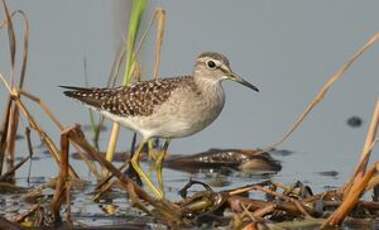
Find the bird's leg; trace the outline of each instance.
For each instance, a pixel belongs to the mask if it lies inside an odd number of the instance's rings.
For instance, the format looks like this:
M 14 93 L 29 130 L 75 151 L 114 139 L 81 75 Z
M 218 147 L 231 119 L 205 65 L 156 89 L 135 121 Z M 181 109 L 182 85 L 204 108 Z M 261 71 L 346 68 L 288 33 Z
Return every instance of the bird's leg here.
M 157 156 L 159 152 L 157 154 L 155 150 L 156 149 L 154 145 L 157 143 L 153 143 L 158 139 L 150 139 L 147 146 L 147 151 L 148 159 L 151 160 L 156 161 L 158 156 Z M 150 178 L 151 177 L 153 169 L 155 168 L 155 164 L 151 164 L 148 169 L 147 174 Z
M 148 142 L 147 152 L 149 160 L 156 160 L 156 156 L 153 154 L 151 150 L 155 149 L 154 148 L 154 139 L 150 139 Z
M 147 177 L 143 170 L 140 166 L 139 161 L 140 157 L 140 153 L 141 153 L 144 147 L 144 146 L 147 142 L 145 139 L 138 148 L 137 150 L 131 159 L 131 163 L 133 167 L 139 176 L 145 183 L 148 188 L 153 192 L 155 196 L 159 199 L 163 198 L 163 195 L 161 191 L 155 187 L 151 180 Z
M 159 186 L 160 189 L 163 195 L 163 197 L 165 196 L 164 187 L 164 183 L 162 173 L 163 165 L 162 165 L 167 153 L 167 150 L 170 143 L 170 139 L 166 139 L 166 140 L 163 147 L 163 151 L 159 154 L 157 159 L 156 162 L 157 178 Z

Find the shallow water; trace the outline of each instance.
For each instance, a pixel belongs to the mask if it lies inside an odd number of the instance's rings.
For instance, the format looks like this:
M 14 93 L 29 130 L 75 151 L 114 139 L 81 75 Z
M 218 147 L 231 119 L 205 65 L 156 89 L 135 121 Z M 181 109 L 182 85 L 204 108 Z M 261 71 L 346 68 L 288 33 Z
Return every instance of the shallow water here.
M 171 1 L 152 1 L 149 11 L 151 16 L 154 6 L 163 6 L 167 12 L 167 31 L 162 55 L 161 68 L 161 77 L 191 73 L 194 59 L 201 51 L 213 50 L 225 53 L 229 57 L 233 70 L 255 84 L 262 90 L 257 94 L 231 82 L 225 82 L 227 101 L 224 111 L 212 125 L 200 133 L 190 137 L 174 141 L 169 150 L 176 154 L 189 154 L 204 151 L 210 148 L 252 148 L 263 147 L 278 140 L 315 95 L 326 80 L 379 28 L 377 24 L 379 2 L 362 3 L 352 0 L 331 2 L 327 0 L 303 3 L 298 1 L 275 2 L 271 1 L 247 1 L 236 4 L 230 1 L 195 1 L 181 2 Z M 26 0 L 8 1 L 11 8 L 24 10 L 29 17 L 31 25 L 30 56 L 25 87 L 30 92 L 42 98 L 65 125 L 69 126 L 75 123 L 88 124 L 88 113 L 86 109 L 63 96 L 57 85 L 84 85 L 83 68 L 83 57 L 87 59 L 87 69 L 91 86 L 104 86 L 116 49 L 127 28 L 128 3 L 124 1 L 83 0 L 55 1 L 42 0 L 37 3 Z M 283 170 L 271 178 L 289 185 L 299 180 L 309 185 L 318 193 L 328 187 L 340 186 L 351 175 L 363 144 L 374 103 L 377 98 L 379 84 L 377 58 L 379 46 L 375 46 L 364 55 L 332 89 L 324 100 L 310 115 L 299 129 L 280 148 L 292 150 L 294 154 L 287 156 L 273 155 L 282 162 Z M 57 175 L 57 168 L 49 157 L 37 151 L 38 160 L 32 162 L 32 176 L 43 182 Z M 169 198 L 177 199 L 176 191 L 188 181 L 190 174 L 164 169 Z M 154 36 L 150 36 L 142 53 L 143 74 L 148 77 L 152 71 Z M 34 104 L 26 103 L 40 123 L 58 141 L 59 132 Z M 262 178 L 235 175 L 221 179 L 228 185 L 219 189 L 230 188 L 262 180 Z M 94 181 L 81 161 L 71 160 L 72 165 L 85 180 Z M 122 130 L 118 149 L 123 150 L 129 148 L 132 133 Z M 6 52 L 0 52 L 0 70 L 4 75 L 9 73 L 9 60 Z M 18 185 L 27 186 L 25 178 L 29 169 L 27 164 L 17 171 Z M 353 115 L 364 119 L 360 128 L 352 128 L 345 123 Z M 84 200 L 83 205 L 90 214 L 102 213 L 96 205 Z M 27 153 L 25 141 L 19 140 L 17 147 L 17 156 L 23 156 Z M 0 50 L 8 51 L 6 34 L 2 31 L 0 35 Z M 6 96 L 5 89 L 0 86 L 0 108 L 3 108 Z M 209 183 L 213 178 L 199 173 L 193 177 Z M 109 132 L 104 133 L 101 145 L 104 149 Z M 319 172 L 336 171 L 338 175 L 326 176 Z M 377 159 L 379 150 L 374 150 L 372 158 Z M 34 144 L 39 144 L 38 138 L 32 133 Z M 17 27 L 20 35 L 23 28 Z

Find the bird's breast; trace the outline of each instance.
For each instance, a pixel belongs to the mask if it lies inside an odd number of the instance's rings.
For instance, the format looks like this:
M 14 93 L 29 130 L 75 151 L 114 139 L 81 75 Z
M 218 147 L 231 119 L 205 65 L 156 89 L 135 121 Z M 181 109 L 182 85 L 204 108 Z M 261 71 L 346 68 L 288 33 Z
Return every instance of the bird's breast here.
M 188 136 L 198 132 L 210 125 L 218 116 L 224 107 L 225 97 L 222 87 L 215 89 L 210 89 L 205 93 L 189 90 L 182 92 L 173 92 L 169 100 L 156 110 L 153 116 L 147 118 L 146 122 L 152 131 L 152 136 L 170 138 L 175 138 Z

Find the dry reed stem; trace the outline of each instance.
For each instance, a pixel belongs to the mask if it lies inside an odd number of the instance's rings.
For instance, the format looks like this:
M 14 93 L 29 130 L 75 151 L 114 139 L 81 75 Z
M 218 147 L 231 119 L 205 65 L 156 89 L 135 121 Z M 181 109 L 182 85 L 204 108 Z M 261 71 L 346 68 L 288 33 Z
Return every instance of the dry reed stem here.
M 113 177 L 114 176 L 111 172 L 109 176 L 108 174 L 107 177 L 102 179 L 97 185 L 95 189 L 96 193 L 95 197 L 93 199 L 94 201 L 98 201 L 106 192 L 110 190 L 114 183 L 111 181 L 110 181 Z M 117 169 L 120 171 L 124 170 L 129 164 L 129 162 L 127 162 Z
M 40 206 L 40 204 L 34 204 L 29 210 L 25 211 L 26 212 L 22 214 L 17 216 L 14 220 L 14 222 L 20 223 L 24 222 L 26 218 L 33 214 Z
M 21 89 L 20 94 L 27 97 L 38 104 L 58 128 L 61 132 L 64 131 L 64 126 L 59 121 L 53 114 L 48 107 L 43 101 L 43 100 L 33 95 L 22 90 Z M 97 170 L 96 165 L 90 160 L 88 158 L 85 154 L 81 151 L 79 146 L 74 144 L 74 146 L 78 151 L 79 154 L 86 164 L 90 170 L 93 175 L 98 179 L 100 178 L 100 174 Z
M 18 90 L 18 92 L 19 94 L 24 96 L 35 102 L 38 106 L 39 105 L 46 114 L 53 122 L 59 129 L 59 130 L 63 131 L 64 127 L 64 125 L 56 118 L 48 107 L 44 102 L 44 101 L 39 98 L 39 97 L 32 95 L 34 94 L 29 93 L 24 90 Z
M 31 138 L 31 131 L 29 127 L 26 127 L 25 130 L 25 134 L 27 145 L 28 152 L 29 154 L 29 158 L 32 160 L 32 158 L 34 154 Z M 27 181 L 28 185 L 30 183 L 30 179 L 32 167 L 32 161 L 31 161 L 28 168 L 28 172 Z
M 146 205 L 144 205 L 138 200 L 142 199 L 154 207 L 162 214 L 166 216 L 168 215 L 175 216 L 180 216 L 180 211 L 177 206 L 167 201 L 163 200 L 157 200 L 151 196 L 147 193 L 132 180 L 116 168 L 114 167 L 112 163 L 108 161 L 95 150 L 86 140 L 83 133 L 77 125 L 68 132 L 69 139 L 73 142 L 77 144 L 94 159 L 102 165 L 118 179 L 123 189 L 128 192 L 130 198 L 132 203 L 139 208 L 149 214 L 153 214 L 147 210 Z
M 24 31 L 23 56 L 20 75 L 19 84 L 19 88 L 22 88 L 24 82 L 25 76 L 28 57 L 28 52 L 29 48 L 28 44 L 29 38 L 29 21 L 27 17 L 24 12 L 20 10 L 10 13 L 6 4 L 5 0 L 2 0 L 3 6 L 6 17 L 6 19 L 3 25 L 6 25 L 8 29 L 9 44 L 11 60 L 11 85 L 14 86 L 15 82 L 16 54 L 16 35 L 14 29 L 12 18 L 17 13 L 21 14 L 23 18 L 24 22 Z M 7 157 L 7 162 L 8 170 L 14 168 L 14 164 L 16 140 L 19 118 L 19 112 L 17 106 L 10 102 L 10 116 L 7 118 L 10 119 L 8 123 L 10 127 L 6 130 L 9 132 L 3 135 L 7 135 L 7 144 L 6 149 Z M 3 157 L 1 164 L 3 163 Z M 10 88 L 8 85 L 8 89 Z
M 364 145 L 362 149 L 360 159 L 358 164 L 353 175 L 343 188 L 343 197 L 346 198 L 347 194 L 348 194 L 351 187 L 356 181 L 361 179 L 364 175 L 366 171 L 370 155 L 372 150 L 376 143 L 375 139 L 376 137 L 377 132 L 379 123 L 379 100 L 377 100 L 372 117 L 366 137 Z
M 30 127 L 34 129 L 37 132 L 41 139 L 48 149 L 50 154 L 51 154 L 58 165 L 59 165 L 60 160 L 59 151 L 52 140 L 46 133 L 38 124 L 33 117 L 26 108 L 22 101 L 17 97 L 15 101 L 20 110 L 28 121 Z M 69 171 L 71 176 L 74 176 L 75 178 L 79 178 L 77 174 L 71 166 L 68 167 L 70 167 Z
M 65 130 L 61 133 L 60 143 L 61 141 L 61 158 L 60 163 L 58 180 L 57 181 L 54 195 L 51 204 L 51 206 L 55 220 L 60 220 L 60 209 L 65 197 L 67 188 L 67 182 L 69 179 L 68 173 L 69 165 L 69 144 L 68 133 L 70 130 L 71 129 Z
M 0 175 L 0 181 L 4 181 L 9 180 L 10 177 L 14 177 L 13 176 L 15 173 L 17 169 L 18 169 L 32 157 L 29 156 L 27 157 L 25 157 L 21 160 L 15 165 L 11 168 L 5 173 L 2 175 Z
M 43 100 L 23 90 L 18 90 L 19 94 L 24 96 L 32 100 L 33 101 L 42 108 L 42 109 L 58 128 L 61 132 L 64 131 L 64 127 L 62 123 L 56 118 L 48 107 L 43 101 Z M 86 164 L 94 176 L 99 179 L 100 175 L 97 170 L 96 165 L 90 160 L 88 158 L 81 150 L 80 152 L 80 147 L 74 144 L 74 146 L 78 151 L 79 154 Z
M 354 174 L 345 187 L 343 197 L 344 198 L 342 204 L 334 212 L 323 225 L 324 227 L 327 225 L 339 225 L 357 204 L 361 196 L 368 186 L 370 181 L 374 176 L 377 172 L 377 168 L 379 167 L 379 162 L 376 162 L 374 166 L 366 172 L 367 165 L 370 155 L 371 151 L 375 145 L 378 126 L 379 124 L 379 100 L 377 100 L 368 131 L 366 138 L 365 143 L 362 150 L 360 160 L 358 164 L 357 168 Z
M 29 49 L 29 38 L 30 30 L 29 21 L 25 13 L 21 10 L 18 10 L 14 12 L 22 15 L 24 20 L 24 36 L 23 47 L 23 56 L 21 68 L 19 83 L 19 89 L 22 89 L 25 79 L 26 69 L 28 61 Z
M 315 106 L 321 102 L 330 88 L 337 80 L 341 78 L 354 62 L 373 45 L 379 40 L 379 33 L 377 33 L 371 37 L 364 46 L 363 46 L 334 74 L 330 77 L 328 81 L 323 85 L 318 94 L 300 115 L 294 123 L 285 134 L 282 138 L 278 141 L 265 148 L 261 151 L 266 151 L 270 149 L 274 148 L 286 141 L 289 136 L 296 130 L 311 111 Z
M 2 135 L 6 135 L 7 143 L 6 148 L 4 152 L 5 156 L 6 164 L 9 171 L 13 166 L 14 160 L 15 142 L 17 130 L 18 122 L 18 114 L 17 107 L 16 109 L 12 102 L 10 105 L 10 114 L 8 124 L 9 126 L 6 133 Z M 2 0 L 5 16 L 6 16 L 9 45 L 11 64 L 11 81 L 12 87 L 14 84 L 15 61 L 16 53 L 16 38 L 11 15 L 5 1 L 6 0 Z M 2 160 L 4 160 L 4 155 L 3 155 Z
M 19 112 L 17 107 L 13 102 L 12 104 L 10 114 L 9 126 L 7 136 L 7 145 L 5 157 L 6 159 L 7 170 L 11 170 L 14 166 L 15 157 L 16 139 L 18 127 L 19 119 Z M 14 177 L 14 174 L 10 175 L 8 176 Z
M 251 220 L 252 224 L 256 225 L 258 220 L 257 220 L 258 218 L 262 220 L 262 218 L 256 217 L 248 210 L 250 208 L 248 207 L 247 207 L 243 204 L 240 205 L 240 206 L 243 210 L 243 214 L 244 214 Z
M 113 166 L 113 164 L 106 160 L 104 157 L 97 153 L 97 151 L 88 143 L 84 137 L 84 135 L 81 131 L 78 126 L 74 126 L 69 133 L 69 137 L 71 141 L 77 144 L 89 155 L 94 159 L 97 161 L 118 178 L 123 186 L 123 188 L 127 189 L 127 185 L 131 183 L 132 185 L 137 187 L 136 191 L 141 198 L 152 201 L 155 200 L 152 198 L 129 178 L 126 176 Z
M 108 146 L 106 153 L 106 160 L 108 161 L 112 161 L 113 159 L 113 153 L 115 152 L 117 143 L 118 142 L 118 138 L 120 129 L 120 124 L 115 122 L 114 122 L 112 126 L 111 135 L 109 139 Z M 106 175 L 107 173 L 107 171 L 104 171 L 103 175 Z
M 11 96 L 9 96 L 7 106 L 5 111 L 6 111 L 2 126 L 3 133 L 0 142 L 0 175 L 1 175 L 4 163 L 6 152 L 9 148 L 8 146 L 10 145 L 9 141 L 13 139 L 10 138 L 11 129 L 14 124 L 12 121 L 12 109 L 14 105 Z M 9 85 L 1 73 L 0 74 L 0 79 L 11 94 L 12 91 Z
M 379 162 L 376 162 L 374 166 L 367 171 L 362 178 L 355 182 L 352 186 L 346 198 L 342 203 L 324 223 L 321 228 L 323 228 L 329 225 L 330 226 L 340 225 L 343 221 L 348 214 L 349 216 L 349 214 L 356 205 L 358 203 L 359 199 L 367 187 L 370 180 L 378 171 L 377 172 L 377 167 L 379 167 Z
M 263 217 L 269 214 L 270 214 L 276 210 L 277 206 L 276 204 L 271 204 L 269 205 L 268 205 L 253 212 L 253 216 L 258 217 Z
M 372 147 L 370 146 L 374 144 L 375 144 L 375 139 L 377 134 L 379 123 L 379 100 L 377 100 L 375 108 L 373 113 L 372 118 L 367 135 L 365 141 L 363 149 L 361 153 L 360 159 L 360 163 L 358 169 L 361 168 L 360 172 L 357 172 L 357 176 L 361 176 L 364 174 L 367 167 L 369 157 L 370 157 Z
M 153 18 L 151 20 L 149 25 L 143 34 L 134 51 L 132 57 L 133 61 L 137 59 L 136 57 L 140 50 L 147 36 L 149 30 L 152 26 L 153 22 L 157 20 L 157 36 L 156 45 L 159 44 L 159 47 L 156 47 L 155 57 L 154 64 L 155 62 L 154 68 L 153 77 L 157 76 L 159 71 L 160 56 L 162 43 L 163 43 L 163 37 L 165 26 L 165 13 L 160 10 L 160 8 L 155 11 Z M 115 152 L 119 134 L 120 130 L 120 125 L 114 122 L 112 127 L 111 134 L 110 139 L 109 137 L 108 145 L 106 153 L 106 158 L 108 161 L 112 161 L 114 152 Z M 137 69 L 137 61 L 135 61 L 131 68 L 131 73 Z M 141 78 L 135 77 L 139 80 Z M 106 175 L 106 172 L 103 173 Z
M 65 216 L 66 223 L 68 223 L 69 224 L 71 229 L 73 228 L 72 214 L 71 209 L 71 187 L 72 185 L 70 180 L 69 180 L 67 181 L 66 182 L 66 198 L 67 208 Z
M 155 61 L 153 69 L 153 77 L 154 79 L 158 79 L 159 75 L 160 59 L 161 51 L 161 47 L 162 47 L 165 29 L 166 15 L 165 10 L 162 8 L 157 8 L 155 11 L 154 15 L 156 19 L 157 23 L 156 27 L 157 33 L 156 41 L 155 46 L 155 57 L 154 59 Z
M 22 88 L 23 86 L 24 81 L 25 77 L 27 63 L 28 59 L 29 49 L 29 41 L 30 29 L 29 20 L 27 16 L 24 11 L 20 10 L 16 10 L 12 12 L 10 16 L 12 19 L 17 13 L 19 14 L 23 17 L 24 25 L 24 32 L 23 51 L 23 56 L 21 68 L 19 83 L 19 88 Z M 8 21 L 9 20 L 5 19 L 0 23 L 0 29 L 3 27 L 8 25 Z
M 7 144 L 7 136 L 9 125 L 10 109 L 11 111 L 12 100 L 9 98 L 5 112 L 5 115 L 2 123 L 2 127 L 3 133 L 0 140 L 0 175 L 2 174 L 3 168 L 3 164 L 5 157 L 5 152 Z M 0 79 L 2 76 L 0 72 L 0 74 Z
M 9 45 L 11 61 L 11 77 L 12 87 L 14 84 L 14 73 L 15 68 L 16 48 L 16 38 L 14 30 L 13 22 L 12 21 L 12 17 L 10 13 L 6 3 L 5 0 L 2 0 L 4 11 L 6 18 L 6 23 L 8 30 Z
M 306 209 L 307 207 L 301 202 L 303 201 L 297 200 L 295 199 L 271 190 L 266 188 L 259 185 L 258 185 L 253 189 L 269 194 L 273 196 L 278 197 L 286 201 L 286 202 L 293 203 L 299 211 L 301 213 L 306 217 L 311 218 L 311 216 Z

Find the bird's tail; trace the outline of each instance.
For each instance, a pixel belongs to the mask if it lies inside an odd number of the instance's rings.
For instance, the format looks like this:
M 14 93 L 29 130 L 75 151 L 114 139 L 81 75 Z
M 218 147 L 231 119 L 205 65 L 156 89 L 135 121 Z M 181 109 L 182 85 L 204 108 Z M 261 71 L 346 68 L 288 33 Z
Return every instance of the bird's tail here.
M 68 97 L 76 99 L 85 104 L 99 108 L 101 105 L 103 101 L 103 97 L 105 93 L 107 92 L 100 88 L 86 88 L 82 87 L 66 86 L 59 86 L 60 88 L 69 89 L 63 92 Z

